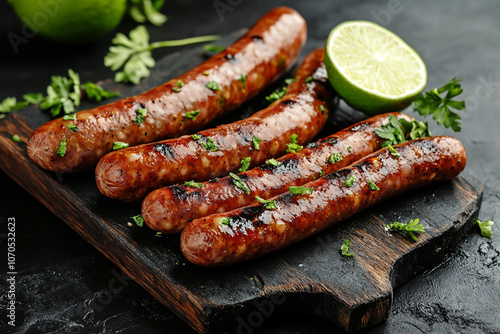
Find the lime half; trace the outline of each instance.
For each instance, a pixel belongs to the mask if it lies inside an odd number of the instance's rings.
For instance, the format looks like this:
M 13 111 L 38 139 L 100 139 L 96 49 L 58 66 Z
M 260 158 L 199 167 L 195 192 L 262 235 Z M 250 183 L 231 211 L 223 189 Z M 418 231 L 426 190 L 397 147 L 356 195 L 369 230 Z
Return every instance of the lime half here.
M 329 80 L 341 97 L 351 106 L 370 115 L 386 112 L 400 110 L 408 106 L 423 90 L 426 84 L 427 77 L 425 65 L 417 53 L 399 37 L 385 28 L 368 21 L 347 21 L 335 27 L 331 32 L 326 42 L 325 57 Z

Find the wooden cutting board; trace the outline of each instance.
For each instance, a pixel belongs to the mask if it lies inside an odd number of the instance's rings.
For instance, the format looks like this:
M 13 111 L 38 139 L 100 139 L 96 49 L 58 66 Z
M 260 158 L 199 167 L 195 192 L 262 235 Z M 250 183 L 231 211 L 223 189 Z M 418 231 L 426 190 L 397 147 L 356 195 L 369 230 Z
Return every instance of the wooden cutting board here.
M 473 226 L 478 214 L 484 187 L 478 179 L 470 175 L 415 191 L 380 204 L 307 240 L 270 255 L 233 266 L 214 268 L 201 268 L 187 262 L 180 252 L 178 235 L 159 237 L 146 227 L 130 226 L 130 217 L 140 213 L 140 203 L 126 204 L 107 199 L 99 193 L 95 185 L 93 172 L 72 175 L 50 172 L 40 169 L 30 161 L 25 152 L 25 142 L 33 130 L 51 118 L 34 106 L 0 118 L 0 167 L 12 178 L 107 257 L 197 331 L 209 333 L 250 333 L 270 317 L 282 313 L 312 314 L 326 317 L 346 331 L 355 332 L 384 321 L 388 316 L 394 289 L 416 274 L 439 263 L 457 244 Z M 176 53 L 161 60 L 152 76 L 137 86 L 118 85 L 109 80 L 103 83 L 106 88 L 121 92 L 121 98 L 134 95 L 180 74 L 202 62 L 205 56 L 201 47 L 195 47 L 181 53 Z M 402 234 L 385 232 L 384 225 L 395 221 L 406 222 L 413 218 L 420 218 L 428 233 L 419 234 L 417 243 Z M 340 109 L 334 116 L 321 136 L 326 136 L 363 118 L 361 114 Z M 247 116 L 264 105 L 264 97 L 258 97 L 251 103 L 217 123 L 228 122 Z M 351 239 L 354 258 L 340 256 L 340 247 L 345 239 Z M 224 39 L 220 44 L 230 44 L 241 31 Z M 22 141 L 18 144 L 10 138 L 16 133 Z M 308 45 L 302 55 L 319 46 Z M 84 104 L 81 109 L 92 107 Z M 53 222 L 41 222 L 50 226 Z

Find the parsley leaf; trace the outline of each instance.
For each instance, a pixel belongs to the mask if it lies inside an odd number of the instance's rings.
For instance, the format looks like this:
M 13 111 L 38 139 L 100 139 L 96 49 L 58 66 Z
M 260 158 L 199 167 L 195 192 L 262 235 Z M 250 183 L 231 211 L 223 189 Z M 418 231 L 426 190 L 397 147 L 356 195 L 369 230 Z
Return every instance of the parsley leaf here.
M 336 152 L 338 153 L 333 153 L 329 156 L 328 160 L 330 163 L 334 163 L 339 162 L 343 160 L 342 153 L 340 152 Z
M 407 135 L 413 140 L 419 138 L 432 136 L 428 127 L 428 123 L 415 120 L 412 120 L 412 122 L 408 122 L 406 119 L 402 118 L 398 120 L 394 115 L 389 115 L 389 123 L 385 125 L 382 125 L 380 129 L 375 129 L 376 134 L 380 137 L 387 140 L 381 145 L 384 147 L 390 145 L 394 145 L 405 142 Z
M 217 151 L 218 149 L 217 145 L 215 144 L 211 138 L 207 137 L 203 137 L 197 134 L 193 134 L 191 137 L 193 138 L 191 139 L 197 140 L 199 144 L 203 146 L 206 150 L 211 151 Z
M 287 144 L 288 149 L 287 147 L 286 153 L 292 152 L 290 153 L 295 153 L 303 148 L 303 146 L 297 144 L 298 135 L 296 134 L 292 134 L 290 138 L 290 143 Z
M 56 149 L 56 154 L 60 156 L 60 157 L 64 157 L 64 154 L 65 156 L 67 146 L 66 139 L 62 139 L 60 143 L 57 150 Z
M 453 131 L 458 132 L 461 130 L 460 116 L 450 109 L 463 110 L 465 107 L 465 101 L 457 101 L 452 99 L 464 92 L 460 85 L 460 79 L 453 78 L 450 82 L 440 88 L 436 88 L 417 97 L 413 103 L 413 107 L 419 114 L 424 116 L 432 114 L 434 120 L 437 120 L 438 125 L 443 125 L 447 128 L 451 128 Z M 440 97 L 443 92 L 446 92 L 446 96 Z
M 308 195 L 312 194 L 313 190 L 313 188 L 306 187 L 300 186 L 290 186 L 289 188 L 289 192 L 293 195 Z
M 124 142 L 116 141 L 118 142 L 114 142 L 113 145 L 112 150 L 114 151 L 126 148 L 130 147 L 129 146 L 129 144 Z
M 91 100 L 96 102 L 100 102 L 103 98 L 106 99 L 114 97 L 119 96 L 119 93 L 107 91 L 98 85 L 89 81 L 83 85 L 84 92 L 85 90 L 85 95 Z
M 50 109 L 51 116 L 55 116 L 59 115 L 62 109 L 67 114 L 75 112 L 75 107 L 79 107 L 80 101 L 81 91 L 79 75 L 69 69 L 68 72 L 69 78 L 58 76 L 52 76 L 51 80 L 52 80 L 51 84 L 47 87 L 47 95 L 41 102 L 40 106 L 42 110 Z
M 256 199 L 262 204 L 264 204 L 265 209 L 272 210 L 277 208 L 276 205 L 275 200 L 266 200 L 258 196 L 255 196 Z
M 229 225 L 231 219 L 228 217 L 222 217 L 220 221 L 220 224 L 228 226 L 226 225 Z
M 144 119 L 147 114 L 147 108 L 139 108 L 135 110 L 136 114 L 136 119 L 132 120 L 139 126 L 143 123 Z
M 248 170 L 251 161 L 251 157 L 246 157 L 240 161 L 241 167 L 239 169 L 240 172 L 244 172 L 244 171 Z
M 266 160 L 266 164 L 268 164 L 276 167 L 277 166 L 281 164 L 281 162 L 273 158 L 271 159 Z
M 494 223 L 494 221 L 490 219 L 485 221 L 476 220 L 476 222 L 478 225 L 480 229 L 482 237 L 491 238 L 492 234 L 492 226 Z
M 369 189 L 373 191 L 377 191 L 381 189 L 372 181 L 370 180 L 368 181 L 369 185 Z
M 260 150 L 260 143 L 262 140 L 262 139 L 255 137 L 252 138 L 253 145 L 256 150 Z
M 187 119 L 191 119 L 191 120 L 195 121 L 197 116 L 200 112 L 199 108 L 198 110 L 195 110 L 187 112 L 185 116 Z
M 285 96 L 287 92 L 287 88 L 286 87 L 282 87 L 284 88 L 278 89 L 273 92 L 268 96 L 265 97 L 268 102 L 271 103 L 272 103 L 280 99 Z
M 247 195 L 250 194 L 250 190 L 244 181 L 242 181 L 240 177 L 237 175 L 233 173 L 229 173 L 229 174 L 232 178 L 235 185 L 237 187 L 241 190 L 245 192 Z
M 389 231 L 406 231 L 414 241 L 417 241 L 417 239 L 413 232 L 425 233 L 425 230 L 422 224 L 419 224 L 419 220 L 418 218 L 416 219 L 412 219 L 407 223 L 394 222 L 391 224 L 385 226 L 385 229 Z
M 209 81 L 206 83 L 206 87 L 210 89 L 211 90 L 217 91 L 218 90 L 220 91 L 221 90 L 217 82 L 213 81 Z
M 394 149 L 395 148 L 391 146 L 393 145 L 387 145 L 387 147 L 390 152 L 390 154 L 394 156 L 399 158 L 400 156 L 400 154 Z
M 157 26 L 160 26 L 167 21 L 167 17 L 161 13 L 159 11 L 164 4 L 164 0 L 129 0 L 129 14 L 136 22 L 140 23 L 144 23 L 147 21 Z
M 353 175 L 351 174 L 345 181 L 345 186 L 349 188 L 352 187 L 357 180 L 357 178 Z
M 355 255 L 351 253 L 350 252 L 351 243 L 349 239 L 346 239 L 342 245 L 341 248 L 341 253 L 343 256 L 354 257 Z
M 11 139 L 15 142 L 20 142 L 20 137 L 16 134 L 14 135 L 13 135 Z
M 204 50 L 209 52 L 218 53 L 225 49 L 225 47 L 223 46 L 218 46 L 210 44 L 206 45 L 204 45 L 203 48 Z
M 78 131 L 78 127 L 76 125 L 69 123 L 65 125 L 67 126 L 67 127 L 71 132 L 75 132 Z
M 131 219 L 135 222 L 137 226 L 142 227 L 145 221 L 144 220 L 143 216 L 139 214 L 140 215 L 132 216 L 129 218 Z
M 149 76 L 150 72 L 149 68 L 155 67 L 155 61 L 151 54 L 152 50 L 163 47 L 179 46 L 215 40 L 220 38 L 216 35 L 206 36 L 202 36 L 177 40 L 149 43 L 149 34 L 145 26 L 141 25 L 130 31 L 129 37 L 122 33 L 118 33 L 112 40 L 113 45 L 109 48 L 109 52 L 104 58 L 104 64 L 112 70 L 116 71 L 123 67 L 122 71 L 115 75 L 115 82 L 131 82 L 137 85 L 141 79 Z
M 202 183 L 196 182 L 192 180 L 193 181 L 188 181 L 184 182 L 184 184 L 182 185 L 187 186 L 194 187 L 199 189 L 203 188 L 203 184 Z
M 17 99 L 14 97 L 6 97 L 0 104 L 0 114 L 4 114 L 19 110 L 27 106 L 29 103 L 25 101 L 17 102 Z

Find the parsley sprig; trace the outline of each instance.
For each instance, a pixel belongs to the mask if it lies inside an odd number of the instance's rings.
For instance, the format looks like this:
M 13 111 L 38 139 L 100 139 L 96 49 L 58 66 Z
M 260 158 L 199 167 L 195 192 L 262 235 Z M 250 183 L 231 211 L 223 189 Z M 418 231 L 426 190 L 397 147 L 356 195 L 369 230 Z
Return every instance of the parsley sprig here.
M 424 116 L 432 114 L 434 120 L 437 120 L 438 125 L 443 125 L 447 128 L 451 128 L 453 131 L 458 132 L 461 130 L 460 116 L 451 109 L 462 110 L 465 108 L 465 101 L 457 101 L 452 99 L 464 92 L 460 85 L 460 79 L 453 78 L 450 82 L 440 88 L 436 88 L 417 97 L 413 103 L 413 107 L 419 114 Z M 440 95 L 446 92 L 444 98 Z
M 413 140 L 419 138 L 432 136 L 428 127 L 428 122 L 423 122 L 415 120 L 410 122 L 403 118 L 399 119 L 393 115 L 389 115 L 389 123 L 385 125 L 382 125 L 380 129 L 375 129 L 376 134 L 383 139 L 388 139 L 381 145 L 384 147 L 391 145 L 399 144 L 405 142 L 408 136 Z
M 485 221 L 484 222 L 480 220 L 476 220 L 477 225 L 478 224 L 482 236 L 487 238 L 491 238 L 492 234 L 492 226 L 494 223 L 494 221 L 490 219 Z
M 416 219 L 412 219 L 407 223 L 394 222 L 390 224 L 385 226 L 385 229 L 389 231 L 406 231 L 414 241 L 417 241 L 417 239 L 413 232 L 423 233 L 426 231 L 425 230 L 422 224 L 419 224 L 419 220 L 418 218 Z
M 144 23 L 147 21 L 157 26 L 160 26 L 167 21 L 167 17 L 159 12 L 165 1 L 163 0 L 129 0 L 129 14 L 136 22 L 140 23 Z
M 113 45 L 109 48 L 109 52 L 104 58 L 104 64 L 115 72 L 121 68 L 123 70 L 115 74 L 115 82 L 131 82 L 137 85 L 141 79 L 149 76 L 150 72 L 149 68 L 155 67 L 155 61 L 151 54 L 152 50 L 163 47 L 181 46 L 191 44 L 217 40 L 221 36 L 215 35 L 201 36 L 177 40 L 165 41 L 149 43 L 149 34 L 145 26 L 141 25 L 130 31 L 128 38 L 124 33 L 118 33 L 112 40 Z

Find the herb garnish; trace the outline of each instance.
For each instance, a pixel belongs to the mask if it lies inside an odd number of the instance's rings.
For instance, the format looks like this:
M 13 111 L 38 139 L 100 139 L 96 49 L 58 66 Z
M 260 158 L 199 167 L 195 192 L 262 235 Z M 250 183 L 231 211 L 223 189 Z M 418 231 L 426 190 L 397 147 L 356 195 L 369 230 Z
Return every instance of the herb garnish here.
M 145 221 L 144 220 L 143 216 L 139 214 L 140 215 L 131 216 L 130 219 L 131 219 L 135 222 L 137 226 L 141 227 L 143 226 Z
M 152 50 L 163 47 L 179 46 L 216 40 L 220 37 L 215 35 L 207 36 L 202 36 L 177 40 L 149 43 L 149 34 L 145 26 L 141 25 L 130 31 L 129 37 L 122 33 L 118 33 L 112 40 L 113 45 L 109 49 L 108 53 L 104 58 L 104 64 L 112 70 L 116 71 L 123 67 L 123 70 L 115 75 L 115 82 L 131 82 L 137 85 L 141 79 L 149 76 L 150 72 L 149 68 L 155 67 L 155 61 L 151 54 Z
M 455 97 L 464 92 L 460 85 L 460 79 L 453 78 L 450 82 L 440 88 L 429 91 L 419 95 L 413 102 L 413 109 L 423 116 L 432 114 L 434 120 L 436 120 L 439 125 L 443 124 L 446 128 L 450 128 L 454 131 L 458 133 L 461 129 L 460 121 L 461 117 L 450 109 L 463 110 L 465 107 L 465 102 L 452 100 Z M 443 92 L 446 92 L 446 96 L 440 97 Z
M 230 221 L 230 218 L 228 217 L 222 217 L 220 221 L 220 224 L 228 226 L 226 225 L 229 225 Z
M 195 121 L 197 116 L 200 112 L 199 108 L 198 110 L 195 110 L 187 112 L 185 116 L 187 119 L 191 119 L 191 120 Z
M 129 0 L 129 14 L 136 22 L 141 23 L 148 21 L 157 26 L 161 26 L 165 22 L 167 21 L 167 17 L 159 11 L 163 5 L 165 1 L 163 0 Z
M 313 77 L 312 76 L 308 76 L 305 80 L 304 82 L 307 83 L 309 83 L 313 81 Z
M 244 172 L 244 171 L 248 170 L 248 169 L 250 165 L 251 157 L 245 157 L 240 161 L 241 167 L 239 169 L 240 172 Z
M 20 137 L 16 134 L 12 136 L 12 140 L 15 142 L 20 142 Z
M 68 114 L 63 116 L 63 120 L 76 120 L 76 114 L 74 113 L 70 114 Z
M 289 85 L 297 80 L 294 78 L 287 78 L 286 80 L 285 78 L 285 82 L 288 86 Z
M 349 188 L 353 186 L 352 185 L 357 181 L 357 178 L 352 174 L 350 175 L 349 175 L 347 179 L 345 181 L 345 186 Z
M 300 186 L 290 186 L 289 188 L 289 192 L 294 195 L 308 195 L 312 194 L 313 190 L 313 188 L 306 187 Z
M 280 99 L 285 96 L 287 92 L 287 88 L 286 87 L 282 87 L 284 88 L 278 89 L 273 92 L 268 96 L 266 96 L 266 100 L 270 102 L 271 103 L 276 101 Z
M 260 143 L 262 140 L 262 139 L 255 137 L 252 138 L 253 145 L 256 150 L 260 150 Z
M 256 199 L 262 204 L 264 204 L 265 209 L 272 210 L 277 208 L 276 205 L 275 200 L 266 200 L 258 196 L 255 196 Z
M 430 131 L 428 127 L 428 123 L 415 120 L 412 120 L 412 122 L 408 122 L 406 119 L 402 118 L 398 120 L 394 115 L 389 115 L 389 123 L 385 125 L 382 125 L 380 129 L 375 129 L 376 134 L 381 138 L 388 139 L 381 145 L 384 147 L 388 145 L 395 145 L 406 141 L 406 136 L 409 134 L 410 139 L 414 140 L 415 139 L 423 137 L 430 137 L 431 135 Z
M 328 161 L 331 163 L 335 163 L 343 160 L 342 153 L 340 152 L 336 152 L 338 153 L 333 153 L 329 156 Z
M 296 134 L 292 134 L 290 138 L 290 143 L 287 144 L 288 149 L 287 147 L 286 153 L 292 152 L 290 153 L 295 153 L 303 148 L 303 146 L 297 144 L 298 135 Z
M 71 132 L 75 132 L 78 131 L 78 127 L 76 125 L 69 123 L 65 125 L 67 126 L 67 127 Z
M 206 138 L 206 142 L 201 141 L 204 139 L 201 136 L 197 134 L 193 134 L 191 137 L 193 138 L 191 139 L 197 140 L 199 144 L 203 146 L 206 149 L 210 151 L 217 151 L 218 149 L 217 145 L 215 144 L 211 138 L 207 137 L 204 138 Z
M 281 164 L 283 162 L 277 161 L 278 160 L 271 158 L 273 159 L 270 159 L 266 160 L 266 164 L 272 165 L 273 166 L 277 166 Z
M 233 173 L 229 173 L 230 177 L 231 176 L 236 187 L 245 192 L 247 195 L 250 194 L 250 190 L 246 184 L 241 179 L 239 176 Z
M 62 139 L 60 143 L 57 150 L 56 149 L 56 154 L 60 156 L 60 157 L 64 157 L 64 154 L 65 156 L 67 146 L 66 139 Z
M 121 149 L 128 148 L 129 146 L 129 144 L 124 142 L 121 142 L 117 141 L 119 142 L 114 142 L 113 145 L 112 150 L 115 151 Z
M 204 50 L 215 53 L 218 53 L 225 49 L 225 47 L 223 46 L 218 46 L 210 44 L 206 45 L 204 45 L 203 48 Z
M 209 81 L 206 83 L 206 87 L 210 89 L 211 90 L 215 90 L 213 91 L 220 90 L 221 90 L 217 82 L 213 81 Z
M 132 120 L 140 126 L 142 124 L 147 113 L 147 108 L 139 108 L 135 110 L 137 117 L 136 115 L 136 119 Z
M 239 79 L 238 79 L 241 83 L 242 87 L 242 91 L 245 92 L 246 90 L 246 75 L 242 74 L 241 75 Z
M 350 252 L 351 243 L 349 239 L 346 239 L 342 245 L 341 248 L 341 254 L 344 256 L 354 257 L 355 255 L 351 253 Z
M 193 180 L 189 181 L 185 181 L 183 185 L 186 186 L 188 186 L 200 189 L 203 188 L 203 184 L 198 182 L 196 182 Z
M 413 232 L 425 233 L 425 230 L 422 224 L 419 224 L 419 219 L 412 219 L 407 223 L 393 222 L 393 223 L 385 226 L 385 229 L 389 231 L 406 231 L 414 241 L 417 241 L 417 239 Z
M 373 191 L 377 191 L 381 189 L 375 184 L 375 183 L 370 180 L 368 181 L 369 185 L 369 189 Z
M 85 93 L 86 96 L 91 100 L 96 102 L 100 102 L 103 100 L 101 99 L 106 99 L 119 96 L 119 94 L 120 93 L 107 91 L 98 85 L 89 81 L 83 85 L 83 89 Z
M 391 154 L 392 155 L 399 158 L 400 156 L 400 154 L 396 151 L 392 145 L 387 145 L 387 147 Z
M 476 220 L 477 225 L 478 224 L 482 236 L 487 238 L 491 238 L 492 234 L 492 226 L 494 223 L 494 221 L 490 219 L 485 221 Z

